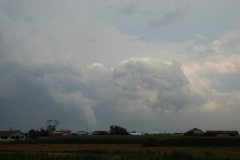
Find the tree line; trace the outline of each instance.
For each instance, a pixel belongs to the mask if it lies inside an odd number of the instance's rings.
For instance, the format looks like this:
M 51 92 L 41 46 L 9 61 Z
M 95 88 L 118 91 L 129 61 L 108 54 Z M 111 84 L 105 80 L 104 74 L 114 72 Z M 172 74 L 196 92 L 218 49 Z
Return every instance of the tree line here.
M 54 129 L 49 130 L 49 128 L 43 129 L 45 128 L 41 128 L 38 130 L 32 129 L 27 132 L 28 137 L 34 139 L 40 137 L 47 137 L 52 135 L 52 133 L 57 129 L 52 130 Z M 128 135 L 129 133 L 126 128 L 116 125 L 111 125 L 109 129 L 109 134 L 112 135 Z

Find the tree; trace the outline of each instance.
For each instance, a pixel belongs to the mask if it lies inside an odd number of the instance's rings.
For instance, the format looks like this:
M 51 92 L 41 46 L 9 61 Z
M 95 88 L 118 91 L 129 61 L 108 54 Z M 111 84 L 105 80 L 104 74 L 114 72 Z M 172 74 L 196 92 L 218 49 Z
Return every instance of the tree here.
M 29 130 L 28 134 L 29 138 L 35 139 L 36 138 L 41 137 L 45 137 L 49 136 L 49 132 L 48 131 L 43 129 L 42 127 L 40 130 L 35 130 L 33 129 Z
M 125 135 L 129 134 L 127 130 L 124 128 L 120 126 L 115 125 L 111 125 L 110 128 L 110 134 L 117 135 Z
M 29 129 L 28 136 L 29 137 L 33 139 L 34 139 L 38 137 L 38 134 L 36 130 L 32 129 L 30 131 Z

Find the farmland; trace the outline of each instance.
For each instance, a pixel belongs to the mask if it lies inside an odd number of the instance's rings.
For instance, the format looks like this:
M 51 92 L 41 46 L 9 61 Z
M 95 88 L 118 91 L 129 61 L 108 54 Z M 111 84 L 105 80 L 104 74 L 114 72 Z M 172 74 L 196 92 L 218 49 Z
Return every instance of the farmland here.
M 173 141 L 178 143 L 178 139 L 184 139 L 176 137 L 143 136 L 82 136 L 78 137 L 61 137 L 45 139 L 28 140 L 24 141 L 7 143 L 0 143 L 0 160 L 9 159 L 21 159 L 20 157 L 31 160 L 32 159 L 67 159 L 97 159 L 95 160 L 102 159 L 123 159 L 127 160 L 134 159 L 146 160 L 151 159 L 161 159 L 165 160 L 176 159 L 192 159 L 201 160 L 210 159 L 212 160 L 217 159 L 222 160 L 229 159 L 227 160 L 233 159 L 235 160 L 240 159 L 240 150 L 239 146 L 199 146 L 195 145 L 191 146 L 187 146 L 173 145 L 172 142 Z M 163 142 L 160 140 L 164 140 L 166 144 L 169 140 L 172 145 L 144 145 L 142 144 L 149 141 Z M 231 140 L 238 141 L 238 138 L 230 138 Z M 224 138 L 218 140 L 225 142 L 227 140 Z M 215 141 L 217 139 L 211 138 Z M 196 138 L 199 139 L 205 139 L 203 138 Z

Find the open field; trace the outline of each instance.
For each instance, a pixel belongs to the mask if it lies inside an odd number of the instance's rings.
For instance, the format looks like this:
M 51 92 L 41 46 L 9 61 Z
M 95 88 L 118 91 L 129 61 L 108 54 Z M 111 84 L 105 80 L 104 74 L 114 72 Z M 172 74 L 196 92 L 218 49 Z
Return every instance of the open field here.
M 4 144 L 0 145 L 0 151 L 17 151 L 38 152 L 47 152 L 64 153 L 64 152 L 68 153 L 72 153 L 80 151 L 87 151 L 91 152 L 100 151 L 109 153 L 122 152 L 159 152 L 180 151 L 184 151 L 194 153 L 206 152 L 210 152 L 225 155 L 235 155 L 240 157 L 240 148 L 234 147 L 144 147 L 140 145 L 134 144 Z
M 212 160 L 217 159 L 236 159 L 240 157 L 240 148 L 236 147 L 144 147 L 140 145 L 136 144 L 0 144 L 0 153 L 15 153 L 34 154 L 32 153 L 42 154 L 55 157 L 56 156 L 60 156 L 64 157 L 67 155 L 93 155 L 97 157 L 109 157 L 107 158 L 119 156 L 122 157 L 130 155 L 140 158 L 141 154 L 144 154 L 144 156 L 148 156 L 145 159 L 152 156 L 156 156 L 156 159 L 160 155 L 178 155 L 187 157 L 191 157 L 197 159 L 204 159 L 212 157 Z
M 23 141 L 12 141 L 8 143 L 25 144 L 140 144 L 144 146 L 177 146 L 194 147 L 192 146 L 199 147 L 210 147 L 208 146 L 217 147 L 240 147 L 240 138 L 239 136 L 233 137 L 203 137 L 205 136 L 199 137 L 184 136 L 158 135 L 144 135 L 140 136 L 124 135 L 95 135 L 91 136 L 65 136 L 53 137 L 43 138 L 31 139 L 27 139 Z M 0 141 L 0 144 L 7 143 L 9 142 Z
M 79 159 L 83 160 L 87 159 L 100 160 L 123 160 L 121 159 L 128 160 L 136 159 L 143 160 L 178 160 L 176 159 L 186 160 L 240 160 L 240 138 L 238 137 L 229 138 L 189 137 L 161 136 L 109 136 L 103 135 L 104 136 L 97 135 L 99 136 L 74 136 L 41 138 L 37 139 L 28 139 L 24 141 L 0 142 L 0 159 L 3 160 L 7 159 L 10 160 L 21 159 L 36 160 L 56 160 L 54 159 L 63 160 L 71 159 L 72 160 Z

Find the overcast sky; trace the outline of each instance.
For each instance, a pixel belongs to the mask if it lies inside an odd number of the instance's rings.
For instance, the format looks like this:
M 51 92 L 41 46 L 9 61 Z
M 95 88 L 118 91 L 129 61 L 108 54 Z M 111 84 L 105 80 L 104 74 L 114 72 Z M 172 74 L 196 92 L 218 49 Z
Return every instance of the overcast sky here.
M 32 128 L 37 129 L 45 126 L 45 121 L 51 119 L 60 121 L 58 128 L 68 128 L 74 130 L 106 130 L 112 124 L 123 126 L 128 130 L 144 131 L 177 132 L 185 131 L 195 127 L 205 130 L 214 129 L 224 129 L 239 130 L 240 100 L 240 20 L 239 0 L 100 0 L 0 0 L 0 129 L 19 129 L 26 131 Z

